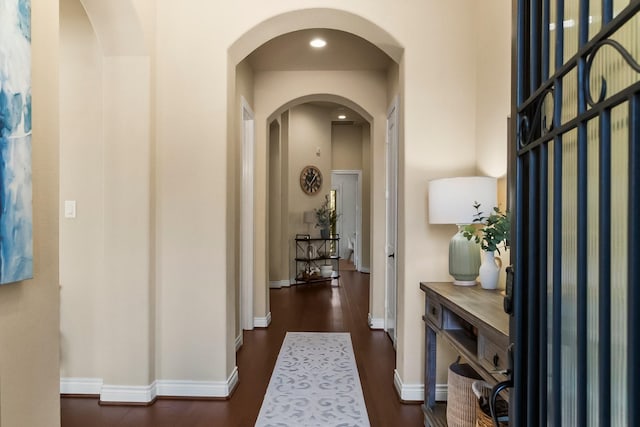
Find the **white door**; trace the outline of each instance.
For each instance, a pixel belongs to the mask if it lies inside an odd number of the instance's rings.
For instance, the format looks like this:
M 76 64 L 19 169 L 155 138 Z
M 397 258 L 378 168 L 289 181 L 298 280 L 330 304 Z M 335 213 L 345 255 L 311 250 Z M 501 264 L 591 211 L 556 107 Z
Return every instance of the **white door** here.
M 332 189 L 336 190 L 336 201 L 338 217 L 336 226 L 337 232 L 340 236 L 340 256 L 345 259 L 350 259 L 356 268 L 359 269 L 360 258 L 359 243 L 361 230 L 360 189 L 360 183 L 361 171 L 332 171 Z
M 398 146 L 397 111 L 397 98 L 389 111 L 387 121 L 386 162 L 386 215 L 387 219 L 386 230 L 386 256 L 387 254 L 385 286 L 386 290 L 385 305 L 385 329 L 392 340 L 395 348 L 396 343 L 397 303 L 397 259 L 396 255 L 397 237 L 397 194 Z

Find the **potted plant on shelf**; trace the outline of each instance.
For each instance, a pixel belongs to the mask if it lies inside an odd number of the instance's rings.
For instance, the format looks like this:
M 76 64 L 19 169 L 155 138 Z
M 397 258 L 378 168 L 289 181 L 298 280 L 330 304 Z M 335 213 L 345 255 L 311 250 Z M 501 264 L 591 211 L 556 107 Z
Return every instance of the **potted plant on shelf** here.
M 316 227 L 320 228 L 322 238 L 329 238 L 330 234 L 330 227 L 335 224 L 338 216 L 335 209 L 330 206 L 330 200 L 329 195 L 325 195 L 324 203 L 318 208 L 314 209 L 316 216 Z
M 502 246 L 504 244 L 503 249 L 509 245 L 510 233 L 510 212 L 500 212 L 499 208 L 494 207 L 489 215 L 485 217 L 484 212 L 480 211 L 480 204 L 476 202 L 474 206 L 476 213 L 472 224 L 466 225 L 461 231 L 468 240 L 475 239 L 476 243 L 480 244 L 484 254 L 483 260 L 479 271 L 481 286 L 486 289 L 496 289 L 502 261 L 499 257 L 495 257 L 495 251 L 499 254 Z

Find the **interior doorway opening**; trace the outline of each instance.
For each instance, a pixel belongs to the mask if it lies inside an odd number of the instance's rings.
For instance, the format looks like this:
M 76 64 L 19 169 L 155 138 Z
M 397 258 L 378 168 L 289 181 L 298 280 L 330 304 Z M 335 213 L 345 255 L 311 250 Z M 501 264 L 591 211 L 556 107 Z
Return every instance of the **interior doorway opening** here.
M 398 236 L 398 142 L 399 138 L 398 123 L 398 101 L 396 97 L 387 114 L 386 129 L 387 133 L 386 138 L 386 189 L 385 194 L 386 216 L 386 245 L 385 296 L 385 329 L 392 341 L 395 349 L 397 336 L 397 263 L 398 257 L 396 257 Z
M 290 32 L 282 31 L 278 35 L 266 30 L 262 24 L 241 36 L 229 49 L 229 65 L 235 68 L 235 81 L 231 82 L 236 98 L 246 93 L 251 95 L 250 105 L 255 106 L 257 124 L 255 194 L 256 212 L 254 242 L 255 251 L 254 270 L 254 321 L 264 318 L 264 326 L 268 326 L 271 316 L 269 309 L 269 287 L 280 287 L 291 281 L 291 247 L 293 239 L 280 238 L 282 252 L 275 258 L 288 263 L 279 267 L 281 277 L 275 278 L 270 274 L 273 253 L 270 249 L 272 236 L 269 203 L 273 202 L 273 195 L 267 187 L 264 191 L 260 188 L 269 178 L 271 144 L 269 143 L 270 123 L 277 119 L 280 124 L 280 151 L 285 145 L 290 150 L 294 143 L 294 135 L 286 131 L 291 107 L 309 101 L 333 101 L 359 112 L 368 124 L 367 134 L 371 142 L 369 156 L 371 169 L 370 188 L 363 188 L 363 198 L 369 197 L 370 205 L 377 207 L 363 216 L 363 235 L 367 234 L 365 222 L 369 220 L 370 243 L 361 242 L 362 271 L 371 273 L 369 327 L 382 330 L 384 321 L 384 270 L 371 271 L 370 265 L 384 265 L 384 238 L 374 239 L 375 234 L 384 233 L 384 206 L 381 200 L 383 181 L 373 179 L 373 168 L 382 173 L 384 166 L 384 115 L 394 94 L 399 94 L 402 87 L 400 65 L 403 49 L 393 37 L 375 24 L 360 17 L 338 10 L 320 9 L 323 17 L 336 16 L 345 27 L 334 29 L 309 27 L 301 31 L 307 23 L 318 26 L 318 14 L 312 10 L 299 11 L 275 17 L 269 21 L 269 29 L 277 21 L 281 30 L 292 26 Z M 304 33 L 320 31 L 342 39 L 342 58 L 328 57 L 310 66 L 308 55 L 279 55 L 276 62 L 273 55 L 260 54 L 260 50 L 273 48 L 274 43 L 296 44 L 300 49 L 306 48 Z M 308 233 L 316 232 L 315 224 L 302 225 L 303 215 L 289 211 L 292 206 L 296 206 L 291 198 L 293 187 L 299 189 L 299 176 L 288 176 L 286 182 L 281 180 L 282 189 L 288 190 L 280 196 L 280 229 L 295 222 L 306 228 Z M 281 156 L 282 165 L 291 170 L 292 156 Z M 362 49 L 352 49 L 345 47 L 352 42 L 359 43 Z M 331 151 L 320 148 L 321 161 Z M 330 182 L 330 171 L 324 175 L 326 185 Z M 295 142 L 309 139 L 303 134 Z M 274 53 L 288 51 L 280 49 L 272 49 Z M 352 33 L 352 27 L 360 29 Z
M 339 236 L 339 255 L 344 261 L 348 259 L 360 271 L 369 273 L 370 252 L 371 184 L 371 124 L 362 115 L 342 104 L 326 101 L 293 103 L 272 120 L 269 125 L 268 145 L 269 195 L 268 202 L 270 215 L 268 232 L 270 253 L 269 268 L 269 288 L 279 288 L 294 283 L 299 274 L 295 260 L 295 237 L 307 235 L 312 238 L 321 237 L 315 213 L 333 192 L 338 212 L 337 228 L 331 231 Z M 306 182 L 301 175 L 310 166 L 318 170 L 318 178 L 314 177 L 314 189 L 305 188 Z M 337 118 L 344 115 L 350 117 L 347 121 Z
M 353 267 L 354 270 L 361 271 L 362 267 L 362 242 L 363 238 L 362 231 L 362 170 L 332 170 L 331 179 L 331 187 L 335 192 L 337 216 L 336 232 L 341 236 L 342 242 L 339 255 L 343 261 L 342 265 L 347 268 Z M 369 239 L 368 233 L 365 239 Z

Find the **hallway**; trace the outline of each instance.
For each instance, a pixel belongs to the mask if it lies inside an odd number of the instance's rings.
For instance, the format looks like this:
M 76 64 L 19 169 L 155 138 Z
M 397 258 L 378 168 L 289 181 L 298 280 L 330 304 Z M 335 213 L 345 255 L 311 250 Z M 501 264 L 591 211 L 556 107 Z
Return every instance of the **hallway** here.
M 98 406 L 96 398 L 61 398 L 62 427 L 111 426 L 144 427 L 190 427 L 194 426 L 249 427 L 254 425 L 282 342 L 287 331 L 332 332 L 350 331 L 371 427 L 423 426 L 421 406 L 417 404 L 405 405 L 400 403 L 393 385 L 393 371 L 395 364 L 395 353 L 389 339 L 383 331 L 371 331 L 367 325 L 369 293 L 369 275 L 351 271 L 343 271 L 340 288 L 333 288 L 326 284 L 304 285 L 270 290 L 272 322 L 269 328 L 244 332 L 244 345 L 237 354 L 240 382 L 229 401 L 160 399 L 149 407 L 121 406 Z

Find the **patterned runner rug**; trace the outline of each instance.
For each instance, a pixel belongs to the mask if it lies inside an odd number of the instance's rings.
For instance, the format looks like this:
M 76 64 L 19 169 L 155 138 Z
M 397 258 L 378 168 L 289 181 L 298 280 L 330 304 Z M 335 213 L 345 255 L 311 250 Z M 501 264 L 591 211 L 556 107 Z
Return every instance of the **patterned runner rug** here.
M 288 332 L 279 353 L 255 427 L 366 427 L 370 426 L 349 333 L 318 333 Z

